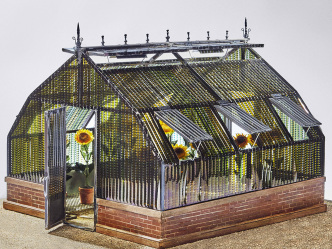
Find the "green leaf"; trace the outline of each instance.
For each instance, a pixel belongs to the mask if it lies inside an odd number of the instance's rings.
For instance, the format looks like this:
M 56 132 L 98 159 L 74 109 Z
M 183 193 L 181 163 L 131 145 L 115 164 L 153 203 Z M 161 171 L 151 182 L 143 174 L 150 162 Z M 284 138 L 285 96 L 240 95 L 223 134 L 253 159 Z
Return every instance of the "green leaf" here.
M 189 152 L 189 156 L 188 157 L 192 159 L 196 158 L 195 157 L 195 152 L 196 151 L 192 150 Z
M 178 140 L 174 141 L 173 141 L 170 143 L 174 146 L 177 144 Z

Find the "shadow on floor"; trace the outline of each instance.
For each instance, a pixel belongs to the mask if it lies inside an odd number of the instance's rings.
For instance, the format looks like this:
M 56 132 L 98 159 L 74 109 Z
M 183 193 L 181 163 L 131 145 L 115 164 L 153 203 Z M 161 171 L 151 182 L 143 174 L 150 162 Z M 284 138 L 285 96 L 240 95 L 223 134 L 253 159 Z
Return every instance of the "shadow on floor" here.
M 70 225 L 63 225 L 49 232 L 50 236 L 51 235 L 62 237 L 77 241 L 91 244 L 104 247 L 107 248 L 118 249 L 131 248 L 135 249 L 144 248 L 151 248 L 131 242 L 119 239 L 101 234 L 94 232 L 87 231 L 69 226 Z

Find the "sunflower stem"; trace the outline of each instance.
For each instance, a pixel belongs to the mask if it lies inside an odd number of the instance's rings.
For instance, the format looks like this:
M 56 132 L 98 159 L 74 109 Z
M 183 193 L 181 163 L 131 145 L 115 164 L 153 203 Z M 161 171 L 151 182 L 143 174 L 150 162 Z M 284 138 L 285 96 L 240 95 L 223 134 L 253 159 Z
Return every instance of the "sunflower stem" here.
M 85 186 L 89 186 L 88 182 L 89 170 L 89 163 L 91 155 L 91 153 L 89 153 L 89 145 L 91 144 L 87 144 L 85 145 L 81 145 L 81 149 L 80 151 L 83 158 L 85 162 L 85 167 L 83 173 L 85 176 Z

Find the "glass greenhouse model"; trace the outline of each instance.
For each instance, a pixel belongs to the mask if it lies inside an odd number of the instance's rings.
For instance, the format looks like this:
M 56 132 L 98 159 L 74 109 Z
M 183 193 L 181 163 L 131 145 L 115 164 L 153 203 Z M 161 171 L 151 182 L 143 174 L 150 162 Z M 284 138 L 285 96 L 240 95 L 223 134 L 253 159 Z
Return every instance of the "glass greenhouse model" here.
M 291 216 L 295 212 L 317 208 L 311 213 L 324 211 L 324 135 L 319 127 L 321 123 L 314 118 L 297 91 L 255 51 L 264 44 L 249 44 L 248 30 L 245 24 L 243 39 L 210 40 L 209 33 L 207 40 L 191 41 L 189 35 L 185 42 L 171 42 L 168 30 L 165 42 L 150 42 L 148 34 L 146 44 L 129 44 L 125 35 L 125 45 L 104 45 L 104 37 L 101 46 L 82 47 L 79 28 L 75 48 L 62 50 L 72 55 L 62 66 L 29 95 L 8 135 L 8 197 L 4 204 L 5 208 L 32 214 L 30 210 L 41 212 L 40 217 L 45 217 L 47 229 L 63 221 L 82 227 L 156 247 L 165 247 L 195 240 L 197 234 L 210 233 L 209 237 L 223 234 L 215 232 L 230 225 L 237 226 L 242 222 L 282 214 Z M 79 197 L 79 188 L 87 185 L 92 189 L 92 201 L 83 204 Z M 232 220 L 232 209 L 244 206 L 248 202 L 252 203 L 250 213 Z M 289 190 L 290 196 L 294 185 L 295 191 L 300 191 L 303 199 L 299 200 L 291 196 L 294 205 L 282 199 L 282 194 Z M 197 215 L 211 214 L 218 211 L 219 218 L 208 216 L 210 226 L 196 225 Z M 265 198 L 271 198 L 276 208 L 260 215 L 254 211 L 267 203 Z M 85 147 L 74 138 L 87 131 L 92 138 Z M 17 193 L 23 189 L 30 191 L 23 201 Z M 193 210 L 198 210 L 195 219 L 190 218 Z M 187 225 L 183 217 L 188 217 L 192 223 Z M 221 217 L 226 209 L 228 220 Z M 111 216 L 115 209 L 118 217 Z M 205 238 L 200 234 L 196 239 Z

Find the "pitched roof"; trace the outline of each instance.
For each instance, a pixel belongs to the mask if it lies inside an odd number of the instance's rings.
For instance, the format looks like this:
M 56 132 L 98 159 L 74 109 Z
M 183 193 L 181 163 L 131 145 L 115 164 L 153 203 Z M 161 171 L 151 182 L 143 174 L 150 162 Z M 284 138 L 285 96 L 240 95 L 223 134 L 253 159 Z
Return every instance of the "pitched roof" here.
M 138 65 L 134 67 L 118 66 L 100 68 L 137 109 L 148 109 L 165 106 L 179 106 L 204 105 L 215 102 L 220 99 L 231 101 L 238 101 L 249 99 L 261 99 L 269 97 L 273 94 L 278 93 L 290 95 L 296 91 L 281 77 L 262 59 L 251 59 L 249 60 L 221 60 L 209 61 L 189 62 L 187 66 L 179 63 L 148 65 Z M 216 94 L 212 95 L 196 77 L 190 70 L 190 68 L 206 82 Z M 220 97 L 218 100 L 216 95 Z

